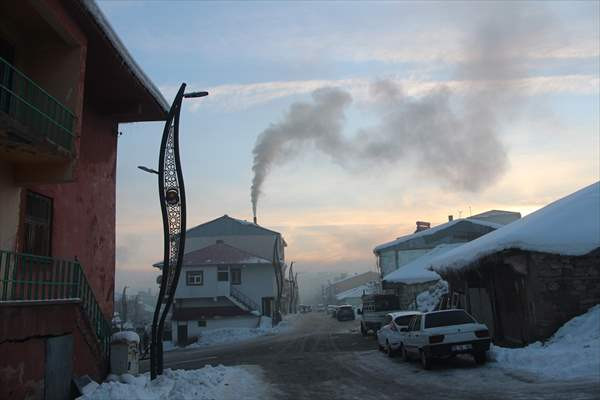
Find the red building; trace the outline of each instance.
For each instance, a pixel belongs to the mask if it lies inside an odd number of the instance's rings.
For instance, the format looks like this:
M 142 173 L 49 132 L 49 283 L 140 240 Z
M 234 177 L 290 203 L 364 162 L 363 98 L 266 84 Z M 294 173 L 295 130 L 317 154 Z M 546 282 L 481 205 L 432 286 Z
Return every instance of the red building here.
M 93 1 L 83 0 L 25 0 L 0 3 L 0 355 L 0 398 L 63 398 L 69 391 L 71 377 L 87 374 L 99 380 L 107 373 L 109 324 L 113 311 L 115 265 L 115 188 L 118 123 L 125 122 L 165 120 L 168 107 L 165 100 L 133 60 Z

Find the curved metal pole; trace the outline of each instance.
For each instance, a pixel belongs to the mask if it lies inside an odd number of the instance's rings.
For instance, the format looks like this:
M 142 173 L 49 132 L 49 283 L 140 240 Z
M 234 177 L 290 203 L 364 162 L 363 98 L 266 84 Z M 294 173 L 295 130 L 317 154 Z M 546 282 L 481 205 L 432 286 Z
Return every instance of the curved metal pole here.
M 178 280 L 185 246 L 185 230 L 186 212 L 185 193 L 179 153 L 179 119 L 182 101 L 186 84 L 182 83 L 169 112 L 163 133 L 159 156 L 159 173 L 158 182 L 164 234 L 164 252 L 161 282 L 157 304 L 153 317 L 151 353 L 150 360 L 151 379 L 155 379 L 158 374 L 162 374 L 163 368 L 163 350 L 162 345 L 164 321 L 172 303 Z M 163 301 L 165 306 L 161 313 Z

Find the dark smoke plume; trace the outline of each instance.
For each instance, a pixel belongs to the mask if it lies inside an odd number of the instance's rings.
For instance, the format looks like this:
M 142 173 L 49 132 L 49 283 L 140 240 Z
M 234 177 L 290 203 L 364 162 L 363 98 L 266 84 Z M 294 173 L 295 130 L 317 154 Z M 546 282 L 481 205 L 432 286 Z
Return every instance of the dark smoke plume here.
M 544 31 L 545 16 L 541 13 L 524 15 L 518 8 L 491 9 L 490 15 L 480 27 L 470 34 L 463 53 L 464 61 L 457 66 L 456 77 L 461 80 L 474 82 L 476 87 L 459 95 L 447 87 L 442 86 L 418 98 L 406 96 L 399 85 L 387 79 L 371 84 L 370 96 L 379 122 L 375 126 L 361 129 L 352 138 L 342 134 L 346 112 L 352 102 L 352 96 L 347 91 L 337 88 L 323 88 L 313 92 L 311 102 L 293 103 L 281 122 L 272 124 L 259 135 L 253 151 L 254 158 L 251 196 L 254 216 L 264 180 L 274 164 L 284 163 L 293 152 L 313 148 L 322 152 L 344 167 L 353 168 L 359 163 L 380 165 L 384 162 L 392 164 L 404 159 L 413 159 L 421 170 L 440 182 L 459 190 L 478 191 L 495 182 L 505 171 L 508 165 L 506 150 L 498 134 L 500 119 L 510 119 L 515 111 L 515 98 L 509 86 L 502 84 L 502 80 L 525 77 L 526 71 L 521 63 L 514 61 L 520 52 L 531 49 Z

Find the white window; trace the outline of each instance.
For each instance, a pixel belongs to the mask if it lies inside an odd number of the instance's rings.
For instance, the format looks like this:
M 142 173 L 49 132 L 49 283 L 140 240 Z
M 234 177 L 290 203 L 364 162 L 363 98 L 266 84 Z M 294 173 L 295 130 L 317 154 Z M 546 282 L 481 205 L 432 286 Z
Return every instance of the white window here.
M 186 273 L 186 282 L 188 286 L 198 286 L 203 285 L 203 271 L 189 271 L 187 272 Z

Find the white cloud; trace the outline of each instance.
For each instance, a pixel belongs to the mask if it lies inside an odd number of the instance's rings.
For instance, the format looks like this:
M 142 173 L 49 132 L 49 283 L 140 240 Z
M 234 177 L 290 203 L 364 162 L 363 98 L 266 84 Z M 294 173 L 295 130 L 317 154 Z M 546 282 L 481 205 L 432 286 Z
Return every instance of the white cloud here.
M 206 106 L 228 111 L 245 109 L 276 100 L 299 95 L 304 95 L 322 87 L 339 87 L 348 90 L 357 102 L 370 102 L 368 92 L 373 79 L 362 77 L 348 79 L 332 80 L 313 80 L 279 81 L 243 84 L 233 84 L 221 85 L 208 88 L 210 96 L 201 100 L 191 100 L 190 110 L 195 111 Z M 541 76 L 519 79 L 490 81 L 482 80 L 473 81 L 465 80 L 454 80 L 442 81 L 410 79 L 387 78 L 399 83 L 408 96 L 421 96 L 438 89 L 445 87 L 459 93 L 465 93 L 476 90 L 492 90 L 496 88 L 508 89 L 519 95 L 568 94 L 578 94 L 587 95 L 600 93 L 600 78 L 596 75 L 558 75 L 556 76 Z M 176 90 L 176 87 L 164 86 L 160 88 L 167 97 L 172 97 Z

